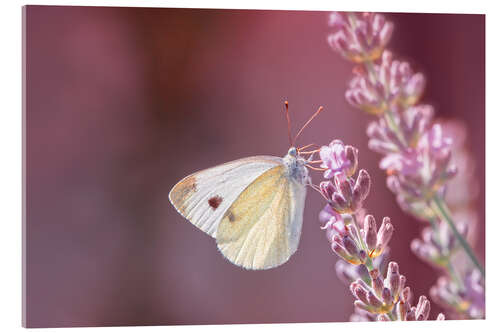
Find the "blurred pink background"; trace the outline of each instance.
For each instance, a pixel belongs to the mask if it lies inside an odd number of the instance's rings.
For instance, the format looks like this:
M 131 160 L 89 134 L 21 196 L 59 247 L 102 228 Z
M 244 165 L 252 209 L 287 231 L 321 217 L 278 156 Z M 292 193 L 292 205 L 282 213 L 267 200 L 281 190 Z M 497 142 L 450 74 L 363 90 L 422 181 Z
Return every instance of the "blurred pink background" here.
M 326 109 L 303 134 L 298 144 L 317 143 L 326 144 L 336 137 L 360 149 L 360 166 L 370 172 L 374 184 L 365 207 L 379 220 L 390 215 L 397 231 L 391 242 L 391 259 L 396 260 L 416 295 L 427 294 L 438 275 L 410 252 L 409 242 L 418 235 L 421 225 L 402 213 L 385 184 L 385 176 L 378 166 L 379 155 L 367 149 L 366 125 L 372 118 L 349 106 L 343 97 L 352 67 L 326 45 L 328 12 L 164 9 L 27 6 L 26 19 L 27 83 L 26 87 L 27 197 L 27 327 L 192 324 L 264 323 L 347 321 L 353 309 L 353 298 L 346 286 L 334 274 L 335 257 L 318 225 L 317 214 L 324 204 L 318 193 L 308 192 L 301 243 L 297 252 L 284 266 L 267 271 L 245 271 L 227 262 L 217 250 L 214 240 L 183 219 L 168 202 L 168 192 L 179 179 L 197 170 L 242 157 L 260 154 L 283 156 L 289 147 L 282 101 L 289 100 L 294 131 L 322 104 Z M 478 15 L 386 14 L 396 27 L 389 48 L 425 73 L 428 81 L 424 101 L 434 104 L 439 118 L 455 117 L 466 122 L 470 133 L 468 144 L 477 162 L 477 181 L 481 188 L 480 203 L 484 202 L 485 17 Z M 481 228 L 476 251 L 484 258 L 484 205 L 477 206 Z M 433 303 L 431 318 L 441 309 Z

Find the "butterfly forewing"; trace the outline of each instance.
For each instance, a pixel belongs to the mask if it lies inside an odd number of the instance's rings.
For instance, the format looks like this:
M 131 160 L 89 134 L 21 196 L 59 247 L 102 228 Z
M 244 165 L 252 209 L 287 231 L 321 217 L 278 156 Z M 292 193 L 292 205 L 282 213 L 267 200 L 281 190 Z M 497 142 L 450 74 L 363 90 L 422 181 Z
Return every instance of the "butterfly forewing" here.
M 174 186 L 169 195 L 169 199 L 179 213 L 190 221 L 196 226 L 214 238 L 220 221 L 226 211 L 233 203 L 241 192 L 245 190 L 253 181 L 268 170 L 282 164 L 282 159 L 278 157 L 268 156 L 256 156 L 254 157 L 244 158 L 201 171 L 186 177 Z

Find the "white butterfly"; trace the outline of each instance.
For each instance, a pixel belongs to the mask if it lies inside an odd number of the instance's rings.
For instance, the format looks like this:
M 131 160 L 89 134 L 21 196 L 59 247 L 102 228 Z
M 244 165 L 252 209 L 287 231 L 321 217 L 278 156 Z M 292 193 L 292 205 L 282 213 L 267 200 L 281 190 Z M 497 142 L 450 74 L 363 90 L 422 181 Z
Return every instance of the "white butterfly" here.
M 298 248 L 301 232 L 306 194 L 306 185 L 310 184 L 308 169 L 311 158 L 307 160 L 300 156 L 316 152 L 304 152 L 292 146 L 283 158 L 271 156 L 257 156 L 240 159 L 198 172 L 184 178 L 173 187 L 169 194 L 169 199 L 179 213 L 204 232 L 215 238 L 219 250 L 230 262 L 247 269 L 269 269 L 285 263 Z M 322 109 L 321 107 L 297 134 L 296 138 L 309 123 Z

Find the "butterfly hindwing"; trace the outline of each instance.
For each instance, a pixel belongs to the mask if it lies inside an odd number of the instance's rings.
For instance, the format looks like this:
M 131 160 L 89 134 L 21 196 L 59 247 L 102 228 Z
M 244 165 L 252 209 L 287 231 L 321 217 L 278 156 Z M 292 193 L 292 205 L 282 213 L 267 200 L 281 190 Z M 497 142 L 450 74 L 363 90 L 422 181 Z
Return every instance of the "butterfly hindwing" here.
M 304 186 L 292 181 L 286 174 L 285 166 L 281 165 L 270 169 L 258 177 L 243 191 L 225 213 L 218 227 L 216 238 L 218 248 L 226 258 L 235 264 L 248 269 L 266 269 L 282 265 L 296 251 L 299 241 L 302 223 L 302 217 L 306 192 Z
M 282 164 L 282 159 L 278 157 L 268 156 L 256 156 L 241 159 L 223 164 L 215 167 L 200 171 L 186 177 L 175 185 L 169 194 L 169 199 L 179 213 L 196 226 L 211 236 L 215 237 L 218 226 L 224 214 L 236 199 L 241 192 L 245 190 L 253 181 L 268 170 Z

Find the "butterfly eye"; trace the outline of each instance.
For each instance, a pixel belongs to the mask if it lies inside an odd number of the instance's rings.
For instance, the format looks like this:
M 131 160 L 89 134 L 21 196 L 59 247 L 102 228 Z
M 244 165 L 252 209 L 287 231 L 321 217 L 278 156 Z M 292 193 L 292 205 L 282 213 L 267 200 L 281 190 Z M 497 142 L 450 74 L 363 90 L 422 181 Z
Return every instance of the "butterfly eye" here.
M 296 157 L 298 152 L 297 153 L 297 148 L 293 147 L 291 147 L 288 151 L 288 155 L 295 157 Z

